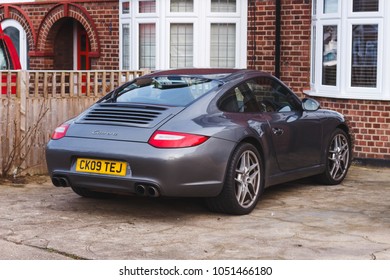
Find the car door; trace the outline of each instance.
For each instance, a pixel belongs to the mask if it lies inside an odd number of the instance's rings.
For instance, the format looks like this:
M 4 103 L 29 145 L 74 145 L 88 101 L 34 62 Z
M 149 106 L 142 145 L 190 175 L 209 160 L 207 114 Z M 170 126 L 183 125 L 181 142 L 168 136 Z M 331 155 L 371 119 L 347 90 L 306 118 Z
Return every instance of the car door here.
M 309 112 L 302 109 L 301 103 L 295 94 L 282 83 L 272 77 L 265 76 L 257 78 L 247 82 L 252 91 L 263 114 L 267 114 L 269 121 L 269 131 L 277 160 L 280 170 L 285 171 L 314 166 L 320 163 L 320 159 L 322 146 L 322 128 L 321 123 L 315 112 Z

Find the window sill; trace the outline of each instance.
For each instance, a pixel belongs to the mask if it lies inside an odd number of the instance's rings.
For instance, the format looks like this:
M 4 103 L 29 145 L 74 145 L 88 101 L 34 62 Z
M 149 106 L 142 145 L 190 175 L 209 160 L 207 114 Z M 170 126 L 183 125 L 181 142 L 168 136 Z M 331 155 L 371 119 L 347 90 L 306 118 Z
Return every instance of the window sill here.
M 308 96 L 311 97 L 333 98 L 337 99 L 360 100 L 381 101 L 388 101 L 390 100 L 390 96 L 385 96 L 382 94 L 367 94 L 357 93 L 335 92 L 328 92 L 320 91 L 308 90 L 304 90 L 303 93 Z

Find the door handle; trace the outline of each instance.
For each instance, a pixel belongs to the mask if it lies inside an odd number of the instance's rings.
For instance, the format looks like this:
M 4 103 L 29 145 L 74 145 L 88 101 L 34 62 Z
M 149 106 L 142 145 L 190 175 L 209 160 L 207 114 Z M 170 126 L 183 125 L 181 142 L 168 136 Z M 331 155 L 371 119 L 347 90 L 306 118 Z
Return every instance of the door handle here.
M 284 132 L 284 130 L 280 128 L 272 128 L 272 130 L 273 134 L 277 136 L 281 136 Z

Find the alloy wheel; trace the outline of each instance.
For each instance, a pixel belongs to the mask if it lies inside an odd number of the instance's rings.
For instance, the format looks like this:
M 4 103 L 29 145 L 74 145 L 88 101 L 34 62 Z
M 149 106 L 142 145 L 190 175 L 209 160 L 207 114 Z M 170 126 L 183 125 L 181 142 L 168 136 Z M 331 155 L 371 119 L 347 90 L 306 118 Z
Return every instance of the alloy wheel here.
M 349 166 L 350 156 L 350 151 L 348 139 L 346 138 L 344 134 L 339 133 L 334 136 L 331 143 L 328 156 L 329 161 L 329 170 L 331 178 L 336 181 L 340 180 L 344 176 L 347 171 Z
M 260 191 L 261 175 L 261 167 L 258 158 L 254 152 L 250 150 L 246 150 L 246 151 L 242 153 L 237 163 L 237 166 L 235 172 L 235 193 L 237 201 L 241 207 L 247 208 L 257 201 L 258 193 Z

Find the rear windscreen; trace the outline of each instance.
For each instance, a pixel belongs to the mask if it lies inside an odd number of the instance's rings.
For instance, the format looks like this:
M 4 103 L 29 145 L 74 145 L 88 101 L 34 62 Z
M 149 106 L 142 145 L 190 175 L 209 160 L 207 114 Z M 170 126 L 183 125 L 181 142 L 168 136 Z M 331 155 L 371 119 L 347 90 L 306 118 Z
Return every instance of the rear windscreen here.
M 115 92 L 116 98 L 116 102 L 121 103 L 125 103 L 130 102 L 135 103 L 158 104 L 172 106 L 186 106 L 212 89 L 220 85 L 221 82 L 214 80 L 204 78 L 183 76 L 160 76 L 158 77 L 140 78 L 130 84 L 126 85 Z

